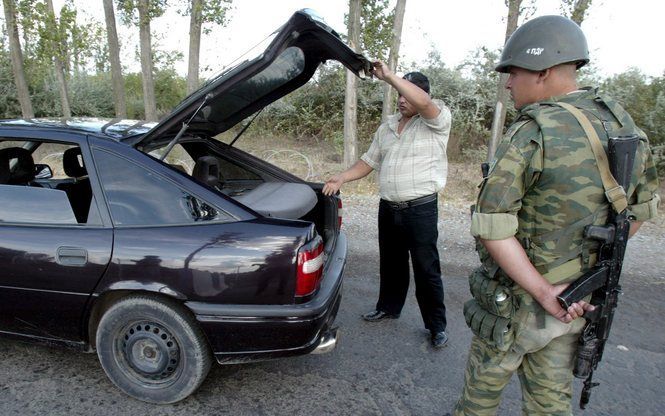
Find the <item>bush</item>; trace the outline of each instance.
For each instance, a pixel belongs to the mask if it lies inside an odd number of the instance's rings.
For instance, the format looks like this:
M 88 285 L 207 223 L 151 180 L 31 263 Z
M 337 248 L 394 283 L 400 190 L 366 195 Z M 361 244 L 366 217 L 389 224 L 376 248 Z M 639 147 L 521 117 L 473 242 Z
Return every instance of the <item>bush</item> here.
M 643 129 L 648 136 L 652 145 L 665 144 L 665 78 L 661 77 L 651 80 L 637 69 L 633 68 L 621 74 L 616 75 L 604 81 L 601 90 L 617 100 L 631 115 L 637 125 Z
M 69 91 L 71 112 L 73 116 L 91 116 L 109 118 L 114 117 L 115 113 L 113 100 L 111 76 L 107 73 L 103 73 L 90 76 L 82 75 L 72 78 L 69 83 Z
M 496 97 L 498 74 L 492 69 L 499 53 L 480 47 L 455 69 L 448 68 L 435 50 L 424 64 L 414 64 L 400 69 L 404 72 L 419 70 L 429 77 L 434 98 L 442 99 L 451 110 L 453 116 L 451 134 L 448 149 L 451 160 L 465 160 L 473 149 L 481 149 L 486 146 L 489 138 Z M 253 127 L 254 132 L 260 132 L 265 135 L 281 135 L 298 139 L 306 137 L 329 142 L 343 153 L 344 106 L 346 71 L 340 64 L 332 63 L 323 66 L 306 85 L 266 108 Z M 665 144 L 665 76 L 650 79 L 635 68 L 601 81 L 593 64 L 580 71 L 580 85 L 601 85 L 601 93 L 606 93 L 621 103 L 648 135 L 653 146 Z M 107 71 L 94 74 L 78 74 L 69 79 L 70 106 L 74 116 L 114 117 L 111 76 Z M 37 117 L 57 117 L 61 115 L 59 93 L 56 80 L 49 66 L 26 57 L 25 68 L 34 110 Z M 383 96 L 383 82 L 361 80 L 358 84 L 358 145 L 360 154 L 368 147 L 380 122 Z M 158 112 L 161 117 L 171 111 L 186 95 L 186 80 L 175 72 L 170 59 L 155 72 L 155 90 Z M 20 113 L 7 46 L 0 43 L 0 116 L 6 118 L 19 117 Z M 142 81 L 140 73 L 124 74 L 128 118 L 144 119 Z M 508 105 L 507 125 L 517 114 L 513 106 Z

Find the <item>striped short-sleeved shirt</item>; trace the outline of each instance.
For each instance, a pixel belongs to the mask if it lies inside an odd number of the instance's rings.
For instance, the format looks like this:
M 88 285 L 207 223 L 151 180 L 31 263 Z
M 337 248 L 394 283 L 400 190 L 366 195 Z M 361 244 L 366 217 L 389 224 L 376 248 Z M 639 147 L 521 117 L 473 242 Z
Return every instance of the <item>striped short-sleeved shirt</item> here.
M 397 131 L 401 114 L 395 114 L 379 127 L 368 151 L 360 158 L 375 170 L 379 177 L 379 192 L 382 199 L 397 202 L 407 201 L 437 192 L 444 188 L 447 175 L 447 155 L 446 151 L 451 123 L 451 113 L 441 100 L 432 100 L 441 111 L 435 119 L 425 119 L 418 115 L 413 116 L 404 127 L 400 135 Z

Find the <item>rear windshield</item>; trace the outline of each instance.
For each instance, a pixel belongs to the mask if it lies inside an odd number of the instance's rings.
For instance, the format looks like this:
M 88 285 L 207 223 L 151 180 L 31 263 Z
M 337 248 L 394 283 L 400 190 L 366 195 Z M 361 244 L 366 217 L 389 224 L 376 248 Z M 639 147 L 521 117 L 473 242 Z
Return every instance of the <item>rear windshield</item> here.
M 232 117 L 233 113 L 229 113 L 227 109 L 242 109 L 266 96 L 297 77 L 303 72 L 305 65 L 305 57 L 303 51 L 297 47 L 290 47 L 285 50 L 266 68 L 252 77 L 225 92 L 223 97 L 214 100 L 214 108 L 209 107 L 204 110 L 206 118 L 210 121 L 219 122 Z

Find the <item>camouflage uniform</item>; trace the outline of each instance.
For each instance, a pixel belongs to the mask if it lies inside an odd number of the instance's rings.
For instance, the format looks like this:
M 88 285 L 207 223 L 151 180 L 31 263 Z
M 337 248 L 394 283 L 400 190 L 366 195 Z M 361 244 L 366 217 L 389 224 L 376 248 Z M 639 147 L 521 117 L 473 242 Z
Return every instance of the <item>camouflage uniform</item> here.
M 582 110 L 591 121 L 606 148 L 608 137 L 637 133 L 642 138 L 637 151 L 631 185 L 627 191 L 630 215 L 639 222 L 655 217 L 659 200 L 657 176 L 646 136 L 618 104 L 600 97 L 595 90 L 587 89 L 526 106 L 520 112 L 519 118 L 509 129 L 498 149 L 489 174 L 482 184 L 472 221 L 472 235 L 483 239 L 500 240 L 515 236 L 522 245 L 535 268 L 552 284 L 573 281 L 594 264 L 597 245 L 583 238 L 583 228 L 589 224 L 604 224 L 609 210 L 598 168 L 587 137 L 574 116 L 554 103 L 566 102 Z M 499 269 L 482 245 L 477 243 L 482 266 L 469 277 L 474 298 L 465 305 L 465 317 L 475 335 L 471 345 L 465 377 L 464 391 L 455 409 L 455 415 L 476 415 L 495 414 L 502 391 L 514 372 L 518 372 L 523 394 L 523 414 L 571 415 L 572 369 L 578 336 L 586 322 L 581 318 L 566 325 L 545 312 L 537 302 Z

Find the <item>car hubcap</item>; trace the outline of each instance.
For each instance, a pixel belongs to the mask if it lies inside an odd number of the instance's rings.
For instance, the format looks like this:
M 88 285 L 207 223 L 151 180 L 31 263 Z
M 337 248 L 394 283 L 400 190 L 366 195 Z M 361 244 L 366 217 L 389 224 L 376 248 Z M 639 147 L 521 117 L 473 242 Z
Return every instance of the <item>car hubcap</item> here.
M 173 375 L 178 367 L 180 356 L 178 344 L 169 331 L 161 325 L 147 322 L 140 322 L 127 327 L 124 333 L 121 350 L 129 365 L 139 376 L 158 381 L 166 379 Z

